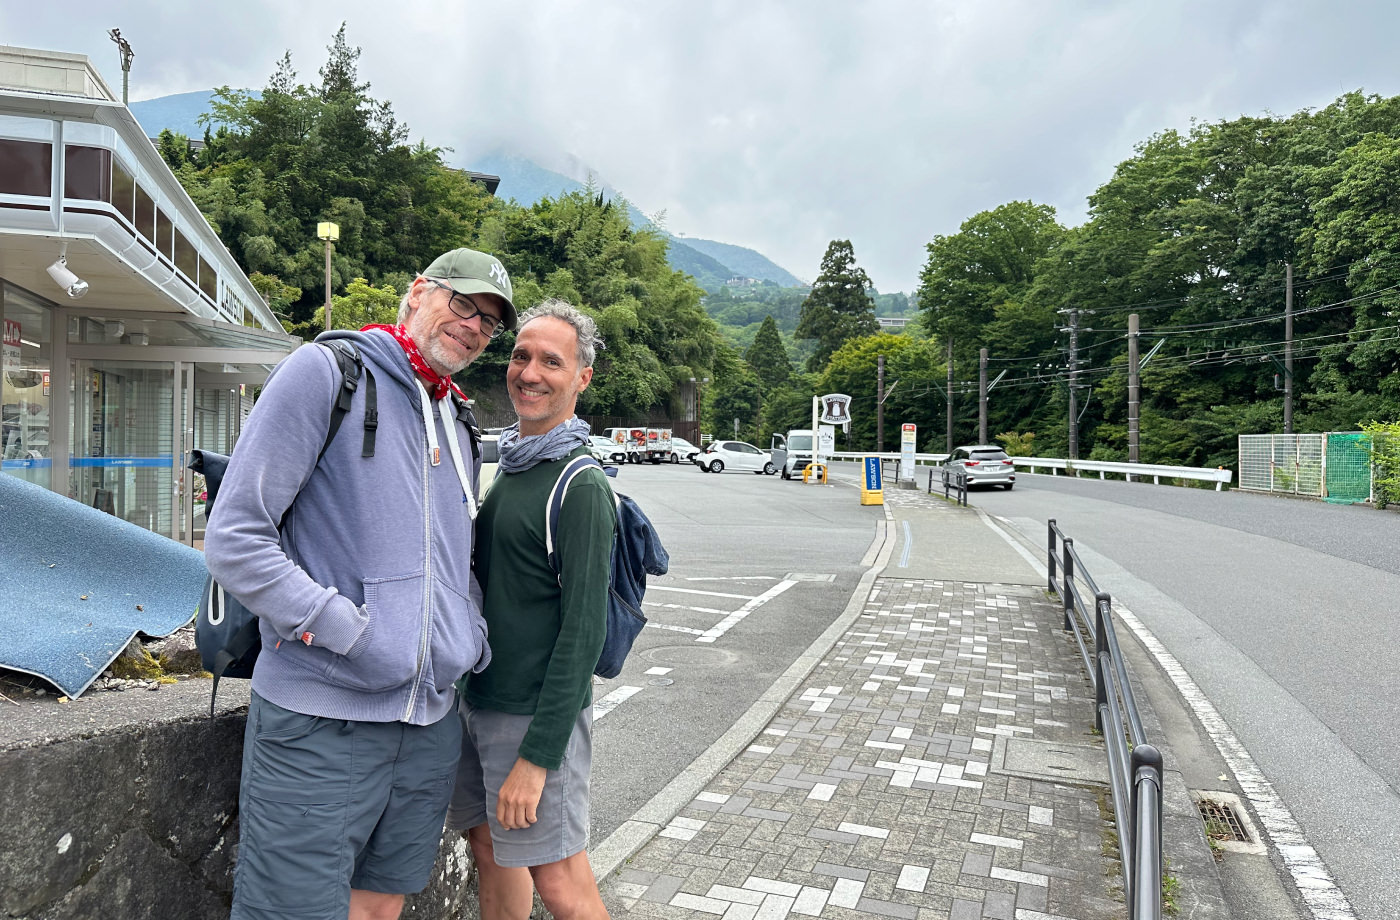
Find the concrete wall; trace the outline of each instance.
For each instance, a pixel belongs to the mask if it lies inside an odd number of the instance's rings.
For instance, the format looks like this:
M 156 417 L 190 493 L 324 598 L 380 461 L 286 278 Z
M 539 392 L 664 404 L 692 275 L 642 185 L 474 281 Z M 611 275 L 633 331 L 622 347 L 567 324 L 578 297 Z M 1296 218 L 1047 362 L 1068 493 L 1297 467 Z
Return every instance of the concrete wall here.
M 0 916 L 36 920 L 87 920 L 94 917 L 220 919 L 228 916 L 238 837 L 237 795 L 248 682 L 223 682 L 218 716 L 208 717 L 209 680 L 193 680 L 159 690 L 91 693 L 78 700 L 60 703 L 51 691 L 44 698 L 23 697 L 16 706 L 0 701 L 0 831 Z M 405 917 L 456 918 L 477 916 L 469 852 L 461 840 L 445 839 L 430 889 L 409 899 Z

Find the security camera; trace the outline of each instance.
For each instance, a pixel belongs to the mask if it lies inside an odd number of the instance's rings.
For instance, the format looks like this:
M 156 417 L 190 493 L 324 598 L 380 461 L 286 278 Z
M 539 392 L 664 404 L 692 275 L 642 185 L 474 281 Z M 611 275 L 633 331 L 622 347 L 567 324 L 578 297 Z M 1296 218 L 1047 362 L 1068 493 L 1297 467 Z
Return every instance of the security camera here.
M 70 298 L 77 299 L 82 297 L 89 291 L 89 284 L 81 279 L 67 267 L 66 256 L 62 256 L 47 268 L 47 272 L 54 282 L 67 293 Z

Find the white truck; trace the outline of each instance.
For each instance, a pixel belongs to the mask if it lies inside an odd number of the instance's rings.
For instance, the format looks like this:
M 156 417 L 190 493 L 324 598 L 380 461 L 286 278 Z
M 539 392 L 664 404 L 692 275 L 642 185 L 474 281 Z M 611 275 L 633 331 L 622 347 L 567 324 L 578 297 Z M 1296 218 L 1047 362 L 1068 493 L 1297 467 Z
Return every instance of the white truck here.
M 606 428 L 603 432 L 603 436 L 625 447 L 628 462 L 633 463 L 649 462 L 657 464 L 670 460 L 672 449 L 672 428 L 629 427 Z
M 787 431 L 786 435 L 773 434 L 772 439 L 772 462 L 779 467 L 783 480 L 801 478 L 803 470 L 814 461 L 815 433 L 809 429 L 795 429 Z

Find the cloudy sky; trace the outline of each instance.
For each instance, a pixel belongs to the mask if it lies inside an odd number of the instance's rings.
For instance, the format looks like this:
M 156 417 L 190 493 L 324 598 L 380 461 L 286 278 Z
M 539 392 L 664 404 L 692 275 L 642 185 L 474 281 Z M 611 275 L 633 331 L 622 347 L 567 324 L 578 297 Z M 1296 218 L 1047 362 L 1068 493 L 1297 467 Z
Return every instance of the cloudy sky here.
M 670 231 L 752 247 L 810 281 L 831 238 L 850 238 L 859 261 L 882 291 L 913 289 L 931 236 L 955 232 L 967 216 L 1015 199 L 1052 204 L 1067 225 L 1083 221 L 1087 197 L 1144 138 L 1162 129 L 1253 114 L 1321 107 L 1353 88 L 1390 96 L 1400 91 L 1395 48 L 1400 5 L 1385 2 L 1188 0 L 839 2 L 820 0 L 721 2 L 382 0 L 247 0 L 222 4 L 0 0 L 0 43 L 89 54 L 117 92 L 122 78 L 107 28 L 118 26 L 136 49 L 130 96 L 134 100 L 219 86 L 262 87 L 283 50 L 290 50 L 301 78 L 312 80 L 342 19 L 350 42 L 362 48 L 361 74 L 420 138 L 455 149 L 454 165 L 471 166 L 471 155 L 504 146 L 553 167 L 571 153 L 650 214 L 664 209 Z

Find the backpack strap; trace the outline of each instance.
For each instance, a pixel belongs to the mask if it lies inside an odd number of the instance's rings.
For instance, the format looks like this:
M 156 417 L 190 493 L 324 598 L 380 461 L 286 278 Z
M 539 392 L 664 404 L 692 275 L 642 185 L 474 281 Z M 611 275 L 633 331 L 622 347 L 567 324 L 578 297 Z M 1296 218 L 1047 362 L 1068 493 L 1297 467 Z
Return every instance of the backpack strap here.
M 461 398 L 454 393 L 453 398 L 457 408 L 457 419 L 464 423 L 468 433 L 470 447 L 474 464 L 480 462 L 481 456 L 481 433 L 472 410 L 472 401 Z
M 603 467 L 591 454 L 574 458 L 564 467 L 552 489 L 547 506 L 545 540 L 548 561 L 558 580 L 562 578 L 562 565 L 555 551 L 553 534 L 557 529 L 562 506 L 567 488 L 574 478 L 590 467 Z
M 352 404 L 362 371 L 367 375 L 365 422 L 362 456 L 368 458 L 374 455 L 377 426 L 377 389 L 373 375 L 365 366 L 364 360 L 355 344 L 343 339 L 332 339 L 328 341 L 318 343 L 329 349 L 337 361 L 342 377 L 342 384 L 331 412 L 327 435 L 317 459 L 318 464 L 335 437 Z

